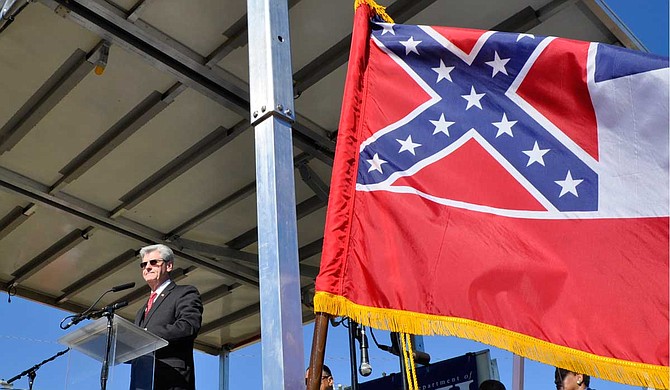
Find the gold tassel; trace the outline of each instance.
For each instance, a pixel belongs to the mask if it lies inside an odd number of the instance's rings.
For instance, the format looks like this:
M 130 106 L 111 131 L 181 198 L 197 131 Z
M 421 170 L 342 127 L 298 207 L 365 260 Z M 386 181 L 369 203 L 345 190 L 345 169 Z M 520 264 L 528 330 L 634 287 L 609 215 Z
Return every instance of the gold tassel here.
M 354 0 L 354 10 L 355 10 L 362 5 L 366 4 L 370 7 L 374 14 L 378 16 L 383 20 L 388 23 L 394 23 L 393 19 L 388 15 L 385 10 L 387 8 L 378 4 L 373 0 Z
M 411 350 L 408 351 L 406 340 L 406 333 L 401 333 L 397 336 L 399 336 L 401 341 L 401 347 L 403 355 L 405 366 L 405 374 L 407 379 L 409 390 L 415 390 L 414 382 L 412 374 L 412 370 L 410 362 L 413 358 Z
M 585 373 L 606 380 L 659 389 L 668 389 L 669 385 L 670 369 L 665 366 L 640 363 L 605 357 L 562 346 L 502 328 L 463 318 L 432 315 L 393 309 L 385 309 L 358 305 L 341 296 L 323 292 L 316 292 L 314 299 L 315 312 L 322 312 L 337 316 L 346 316 L 363 325 L 395 332 L 425 335 L 436 335 L 453 336 L 473 340 L 512 352 L 518 355 L 550 365 L 563 367 L 572 371 Z
M 409 334 L 405 334 L 406 339 L 407 337 L 408 350 L 410 358 L 410 364 L 411 372 L 413 380 L 413 383 L 416 390 L 419 390 L 417 374 L 416 373 L 416 368 L 413 350 L 413 347 L 411 341 L 411 335 Z

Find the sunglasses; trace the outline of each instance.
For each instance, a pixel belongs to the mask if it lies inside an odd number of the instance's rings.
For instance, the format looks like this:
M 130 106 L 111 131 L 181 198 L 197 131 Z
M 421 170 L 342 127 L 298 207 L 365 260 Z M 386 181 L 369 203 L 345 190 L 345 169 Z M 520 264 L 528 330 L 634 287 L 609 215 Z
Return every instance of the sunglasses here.
M 330 377 L 329 375 L 324 375 L 326 376 L 321 376 L 321 381 Z M 308 380 L 306 377 L 305 382 L 306 387 L 308 384 Z
M 153 259 L 146 262 L 141 262 L 140 264 L 140 268 L 143 269 L 145 268 L 147 264 L 150 264 L 151 266 L 155 266 L 159 264 L 159 262 L 164 262 L 164 260 L 162 259 Z

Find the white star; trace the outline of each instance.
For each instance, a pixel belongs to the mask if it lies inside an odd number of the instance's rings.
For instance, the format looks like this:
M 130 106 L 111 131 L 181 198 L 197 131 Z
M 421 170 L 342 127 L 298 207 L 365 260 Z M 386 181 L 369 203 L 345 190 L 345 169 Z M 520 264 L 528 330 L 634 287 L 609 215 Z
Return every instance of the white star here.
M 418 44 L 419 44 L 423 41 L 415 41 L 412 36 L 406 41 L 400 41 L 400 42 L 404 47 L 405 45 L 406 55 L 409 55 L 410 52 L 413 52 L 419 55 L 417 48 Z
M 570 171 L 568 170 L 565 180 L 559 180 L 554 182 L 561 186 L 561 191 L 559 195 L 559 198 L 568 193 L 569 192 L 578 197 L 576 186 L 584 181 L 581 179 L 573 179 Z
M 408 151 L 413 155 L 415 155 L 415 151 L 414 149 L 421 146 L 421 144 L 415 143 L 412 140 L 411 135 L 405 140 L 396 139 L 401 145 L 401 147 L 398 153 L 400 153 L 404 151 Z
M 446 67 L 442 60 L 440 60 L 440 66 L 436 68 L 432 68 L 438 75 L 436 83 L 439 83 L 442 79 L 446 79 L 451 82 L 452 82 L 452 77 L 451 79 L 450 72 L 456 67 L 450 66 L 452 67 Z
M 387 163 L 388 162 L 384 160 L 379 157 L 377 153 L 375 153 L 373 157 L 373 159 L 368 159 L 367 162 L 371 165 L 369 169 L 368 168 L 368 172 L 370 172 L 374 170 L 378 171 L 383 174 L 381 166 L 385 163 Z
M 507 134 L 511 137 L 513 137 L 512 129 L 513 128 L 511 127 L 517 123 L 517 121 L 509 121 L 507 118 L 505 113 L 503 113 L 503 116 L 500 122 L 497 122 L 491 123 L 498 128 L 498 131 L 496 135 L 496 138 L 503 134 Z
M 519 33 L 516 40 L 517 42 L 519 41 L 525 37 L 532 38 L 530 39 L 535 39 L 535 36 L 533 34 Z
M 441 132 L 442 133 L 447 134 L 445 135 L 450 136 L 449 131 L 449 127 L 455 123 L 456 122 L 446 121 L 443 113 L 438 120 L 430 120 L 430 121 L 435 127 L 433 134 L 434 135 Z
M 495 77 L 498 72 L 500 72 L 506 75 L 508 75 L 505 66 L 510 59 L 509 58 L 503 59 L 500 58 L 496 50 L 494 53 L 494 60 L 486 62 L 485 63 L 493 68 L 492 78 L 493 77 Z
M 395 25 L 388 23 L 379 23 L 383 28 L 383 29 L 381 33 L 382 36 L 386 34 L 386 33 L 390 33 L 393 35 L 395 35 L 395 31 L 393 30 L 393 26 Z
M 536 162 L 544 166 L 546 166 L 544 162 L 543 157 L 550 149 L 540 149 L 536 140 L 532 150 L 522 151 L 525 154 L 529 156 L 529 160 L 526 166 L 529 166 Z
M 466 110 L 474 106 L 478 107 L 479 109 L 483 109 L 482 108 L 480 101 L 485 95 L 485 93 L 477 94 L 473 86 L 472 85 L 470 95 L 460 95 L 465 99 L 466 99 L 468 103 L 467 102 Z

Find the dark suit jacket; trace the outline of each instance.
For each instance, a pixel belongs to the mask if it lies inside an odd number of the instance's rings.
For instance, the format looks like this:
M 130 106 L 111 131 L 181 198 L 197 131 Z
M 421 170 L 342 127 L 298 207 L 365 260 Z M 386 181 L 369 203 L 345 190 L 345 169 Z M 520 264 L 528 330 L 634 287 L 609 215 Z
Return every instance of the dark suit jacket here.
M 186 285 L 177 285 L 171 282 L 156 299 L 148 313 L 144 315 L 146 304 L 138 311 L 135 320 L 135 324 L 168 341 L 169 345 L 156 351 L 156 356 L 154 376 L 154 390 L 195 390 L 195 380 L 193 355 L 194 341 L 201 326 L 203 307 L 199 293 L 195 287 Z M 139 364 L 133 363 L 131 378 L 131 390 L 136 388 L 133 384 L 137 375 L 141 375 Z

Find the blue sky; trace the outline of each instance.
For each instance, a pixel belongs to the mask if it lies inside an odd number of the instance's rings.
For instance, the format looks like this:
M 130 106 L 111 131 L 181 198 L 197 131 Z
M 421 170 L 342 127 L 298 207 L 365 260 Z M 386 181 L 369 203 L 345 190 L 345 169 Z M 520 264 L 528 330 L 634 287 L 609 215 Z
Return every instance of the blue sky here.
M 58 326 L 61 319 L 70 313 L 15 297 L 10 304 L 3 293 L 0 297 L 0 379 L 8 379 L 65 348 L 56 341 L 65 334 Z M 646 46 L 652 52 L 668 56 L 668 0 L 607 0 L 607 2 Z M 87 358 L 64 356 L 39 368 L 34 389 L 64 389 L 67 381 L 78 381 L 77 385 L 66 387 L 78 389 L 98 387 L 99 365 Z M 502 381 L 511 389 L 512 354 L 507 352 L 466 340 L 444 337 L 426 337 L 424 341 L 427 352 L 431 354 L 433 362 L 470 352 L 491 349 L 492 358 L 496 358 Z M 230 361 L 230 381 L 232 389 L 261 389 L 261 347 L 258 343 L 232 353 Z M 336 383 L 349 384 L 348 340 L 346 330 L 341 326 L 329 330 L 325 363 L 332 368 Z M 198 390 L 213 390 L 218 388 L 218 358 L 196 351 Z M 525 385 L 527 389 L 553 388 L 553 367 L 526 360 Z M 370 353 L 373 370 L 372 378 L 377 378 L 383 373 L 398 372 L 398 358 L 377 349 L 370 338 Z M 128 366 L 121 365 L 114 368 L 108 390 L 127 389 Z M 633 387 L 593 379 L 594 388 L 613 390 L 635 389 Z M 308 359 L 313 328 L 310 324 L 304 328 L 305 365 Z M 376 331 L 376 337 L 381 344 L 390 344 L 388 332 Z M 14 382 L 16 388 L 28 388 L 27 377 Z

